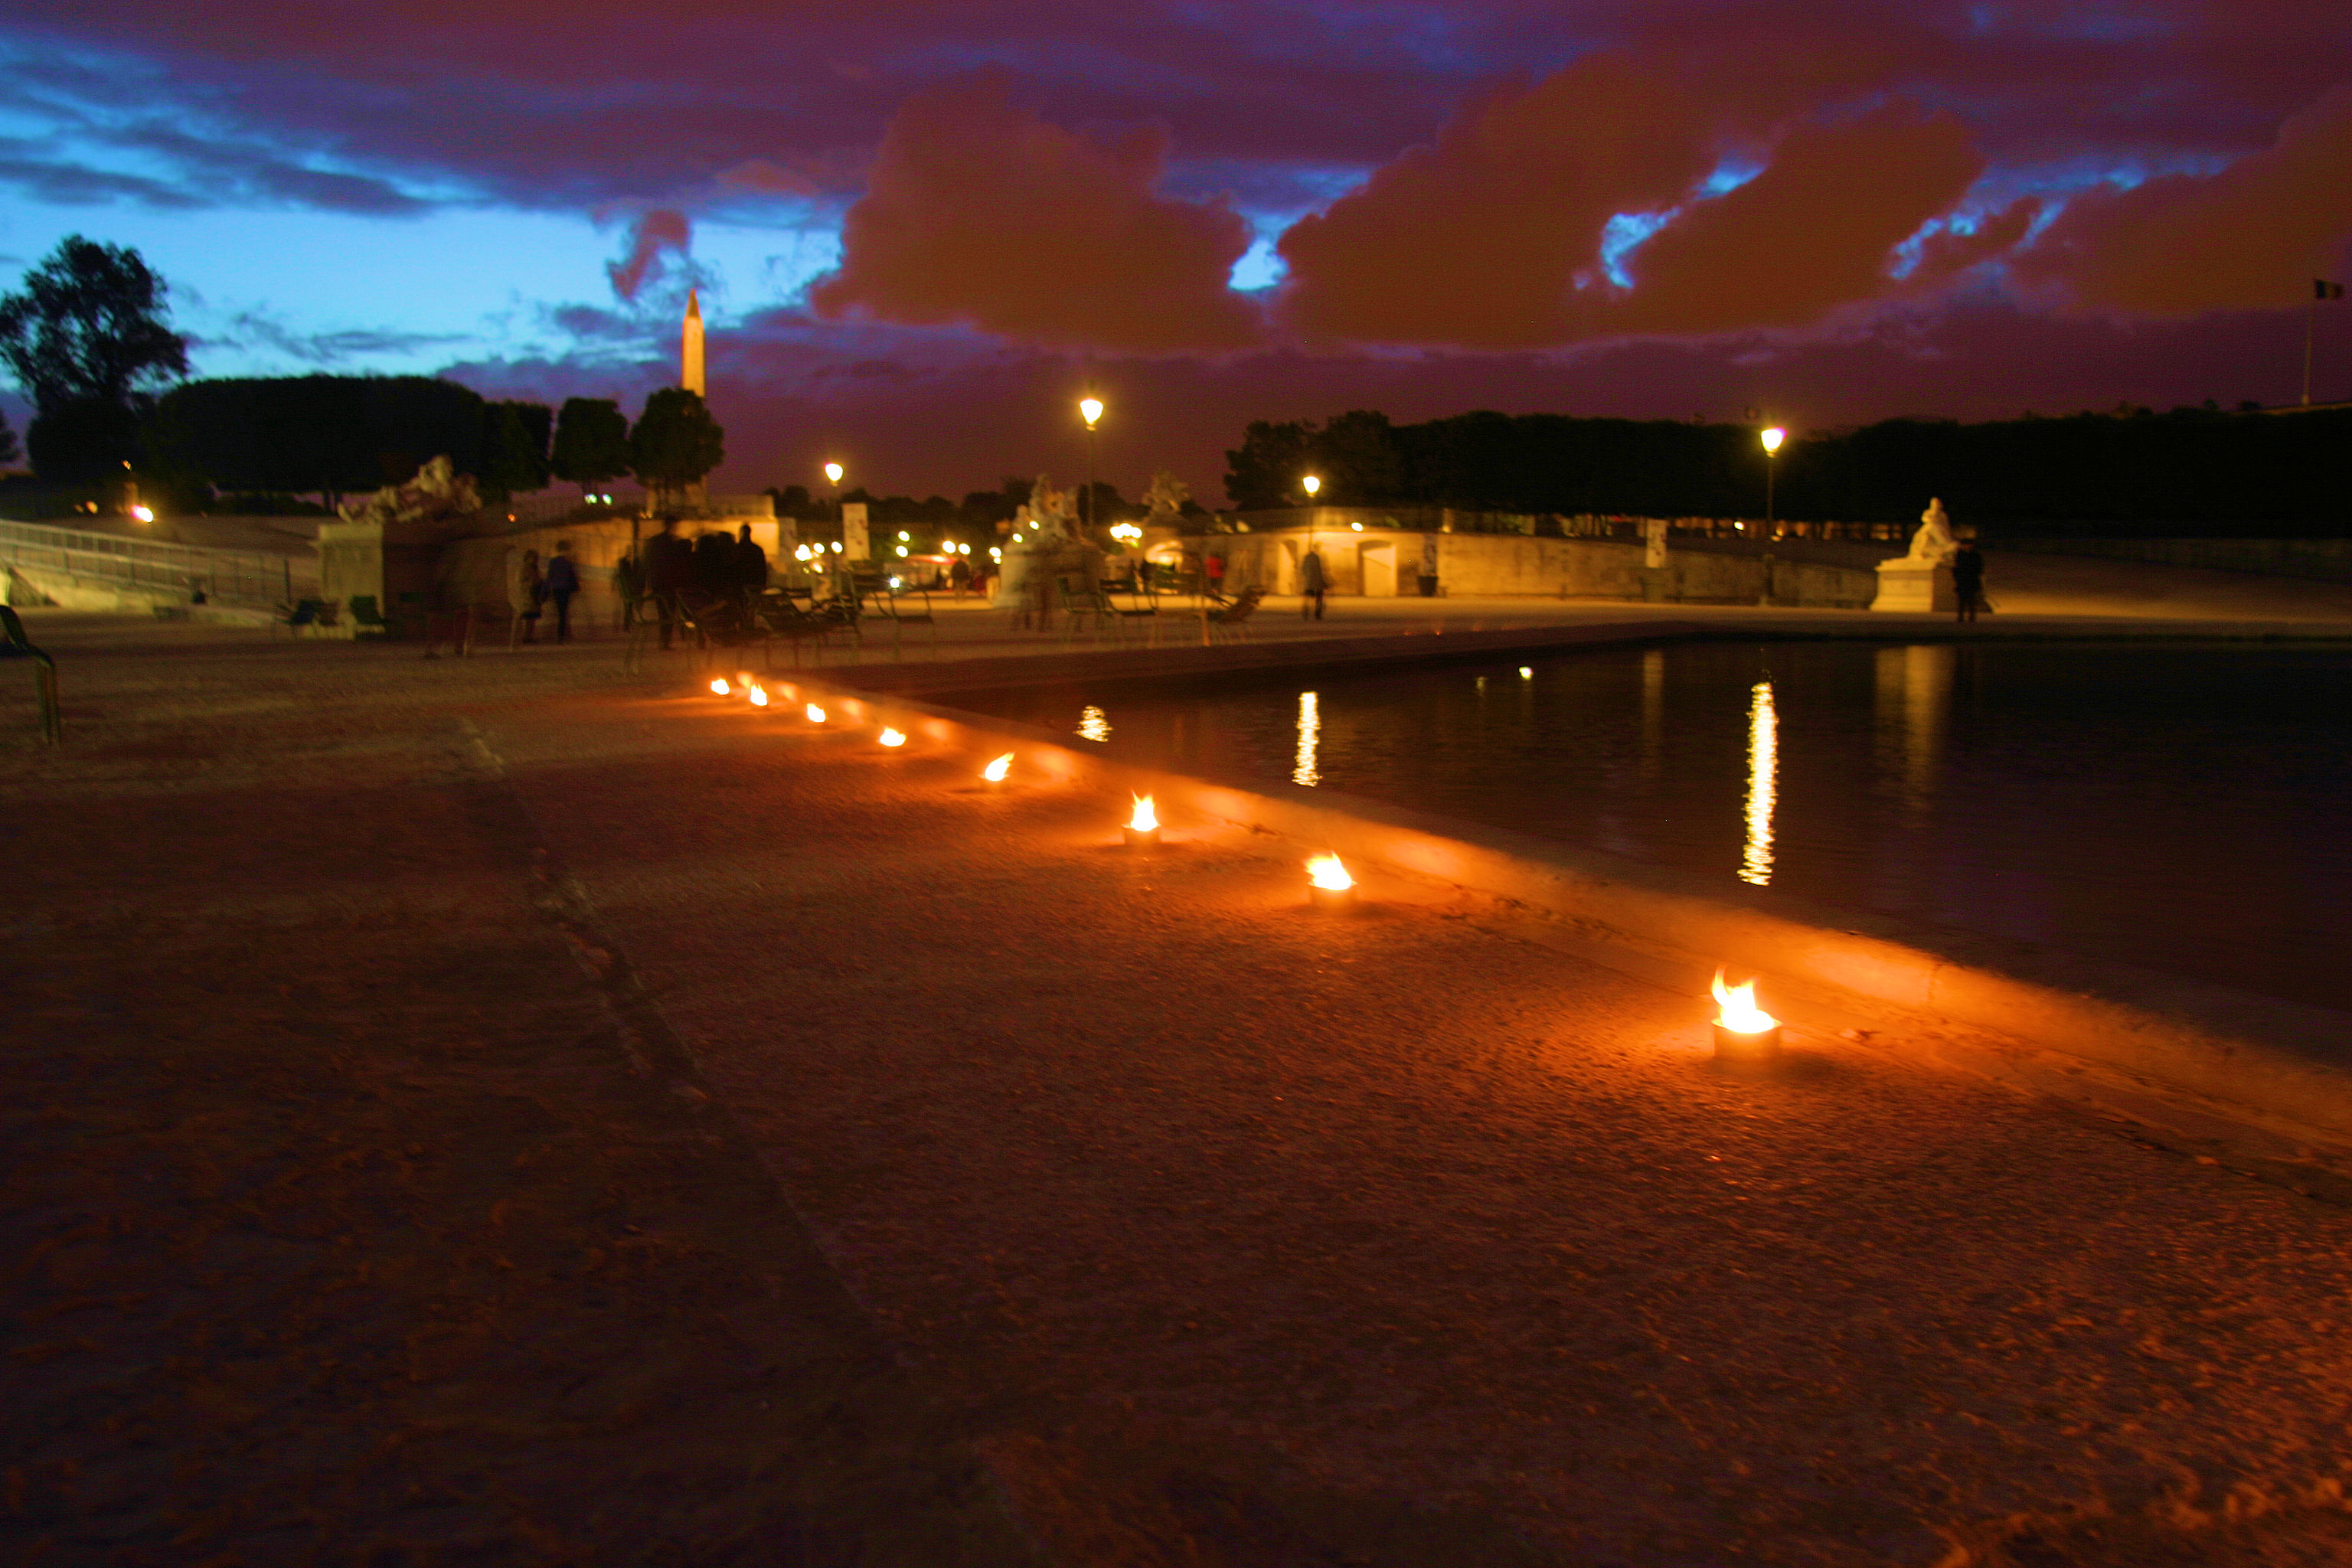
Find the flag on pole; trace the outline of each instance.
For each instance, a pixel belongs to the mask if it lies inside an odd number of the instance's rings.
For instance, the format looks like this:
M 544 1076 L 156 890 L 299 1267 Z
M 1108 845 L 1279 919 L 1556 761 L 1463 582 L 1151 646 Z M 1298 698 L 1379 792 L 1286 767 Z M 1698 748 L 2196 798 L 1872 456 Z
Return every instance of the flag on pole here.
M 2344 299 L 2346 287 L 2341 283 L 2315 279 L 2314 283 L 2315 300 L 2322 301 Z

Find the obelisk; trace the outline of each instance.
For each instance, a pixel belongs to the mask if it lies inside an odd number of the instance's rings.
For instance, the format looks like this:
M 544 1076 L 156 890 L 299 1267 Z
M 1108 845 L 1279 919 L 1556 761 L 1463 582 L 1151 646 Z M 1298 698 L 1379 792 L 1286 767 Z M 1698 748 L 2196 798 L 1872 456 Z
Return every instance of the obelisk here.
M 698 289 L 691 289 L 683 324 L 679 386 L 707 402 L 704 324 L 698 308 Z M 699 514 L 709 508 L 706 482 L 698 479 L 685 485 L 677 501 L 690 511 Z
M 698 290 L 691 289 L 683 325 L 679 386 L 683 389 L 707 400 L 704 324 L 698 310 Z

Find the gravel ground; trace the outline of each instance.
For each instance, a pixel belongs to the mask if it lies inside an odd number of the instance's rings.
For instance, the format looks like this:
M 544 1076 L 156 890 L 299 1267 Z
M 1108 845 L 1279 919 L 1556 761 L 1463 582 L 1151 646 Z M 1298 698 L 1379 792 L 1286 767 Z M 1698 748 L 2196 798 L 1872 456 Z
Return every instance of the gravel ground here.
M 1777 1080 L 1727 1079 L 1706 1063 L 1700 1005 L 1498 935 L 1471 904 L 1381 882 L 1355 919 L 1304 910 L 1295 848 L 1176 825 L 1158 857 L 1115 849 L 1118 804 L 1042 785 L 981 791 L 971 757 L 901 751 L 697 696 L 675 668 L 625 688 L 603 653 L 421 664 L 393 650 L 96 631 L 69 672 L 78 733 L 65 753 L 5 752 L 0 847 L 20 869 L 5 936 L 13 1254 L 4 1539 L 64 1561 L 1013 1561 L 1131 1564 L 2315 1563 L 2352 1556 L 2345 1427 L 2352 1393 L 2352 1215 L 1903 1061 L 1815 1038 Z M 627 1032 L 574 952 L 639 980 L 718 1101 L 699 1110 L 656 1056 L 632 1072 Z M 573 889 L 552 921 L 533 898 Z

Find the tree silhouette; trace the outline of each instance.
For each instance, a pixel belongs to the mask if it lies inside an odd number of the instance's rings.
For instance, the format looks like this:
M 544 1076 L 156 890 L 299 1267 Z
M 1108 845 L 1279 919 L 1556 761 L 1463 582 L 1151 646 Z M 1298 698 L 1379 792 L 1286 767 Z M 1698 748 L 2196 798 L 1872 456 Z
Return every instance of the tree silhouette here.
M 676 490 L 700 480 L 724 459 L 724 431 L 710 416 L 702 397 L 679 388 L 664 388 L 652 393 L 630 435 L 631 469 L 648 490 Z
M 610 480 L 631 471 L 633 460 L 628 422 L 615 400 L 568 397 L 557 416 L 551 465 L 554 477 L 581 486 L 584 493 L 596 491 Z
M 132 249 L 100 244 L 75 234 L 25 277 L 23 291 L 0 298 L 0 356 L 37 407 L 26 442 L 45 477 L 78 480 L 110 476 L 136 453 L 136 425 L 152 406 L 153 391 L 187 372 L 186 342 L 165 323 L 167 286 Z

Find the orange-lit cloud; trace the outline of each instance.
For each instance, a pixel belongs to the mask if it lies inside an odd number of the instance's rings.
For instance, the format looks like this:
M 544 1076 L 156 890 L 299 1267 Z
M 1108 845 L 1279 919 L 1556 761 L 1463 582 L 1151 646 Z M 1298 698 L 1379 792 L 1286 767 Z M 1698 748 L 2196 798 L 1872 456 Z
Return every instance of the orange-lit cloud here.
M 684 256 L 691 245 L 691 224 L 683 213 L 667 209 L 656 209 L 641 214 L 631 221 L 627 232 L 628 252 L 619 260 L 606 265 L 608 278 L 615 295 L 624 300 L 633 300 L 647 278 L 659 272 L 665 249 Z
M 2025 278 L 2052 285 L 2082 308 L 2173 317 L 2219 310 L 2272 308 L 2306 299 L 2314 276 L 2339 276 L 2352 236 L 2352 87 L 2337 87 L 2283 123 L 2274 143 L 2209 176 L 2170 175 L 2125 190 L 2103 190 L 2077 195 L 2019 263 Z
M 1559 342 L 1570 333 L 1570 292 L 1576 277 L 1598 275 L 1603 228 L 1613 215 L 1674 207 L 1708 174 L 1714 161 L 1714 131 L 1702 109 L 1672 85 L 1605 56 L 1580 62 L 1529 88 L 1503 91 L 1468 108 L 1441 132 L 1434 145 L 1410 149 L 1374 174 L 1368 184 L 1286 231 L 1279 248 L 1291 271 L 1284 300 L 1286 320 L 1309 339 L 1445 343 L 1481 348 L 1518 348 Z
M 917 94 L 901 105 L 884 137 L 866 194 L 845 216 L 841 268 L 811 289 L 811 307 L 824 319 L 861 318 L 909 325 L 967 325 L 1025 342 L 1149 353 L 1241 349 L 1261 335 L 1255 306 L 1226 287 L 1231 269 L 1251 241 L 1248 223 L 1220 201 L 1183 201 L 1159 194 L 1168 150 L 1165 132 L 1145 128 L 1107 142 L 1072 133 L 1010 103 L 1003 82 L 988 79 Z
M 1838 307 L 1875 298 L 1891 288 L 1887 267 L 1895 247 L 1956 205 L 1984 169 L 1966 128 L 1948 116 L 1923 117 L 1898 104 L 1842 124 L 1800 126 L 1780 142 L 1761 174 L 1726 195 L 1694 204 L 1634 252 L 1628 265 L 1635 286 L 1623 299 L 1597 304 L 1582 319 L 1587 336 L 1634 332 L 1686 335 L 1810 325 Z

